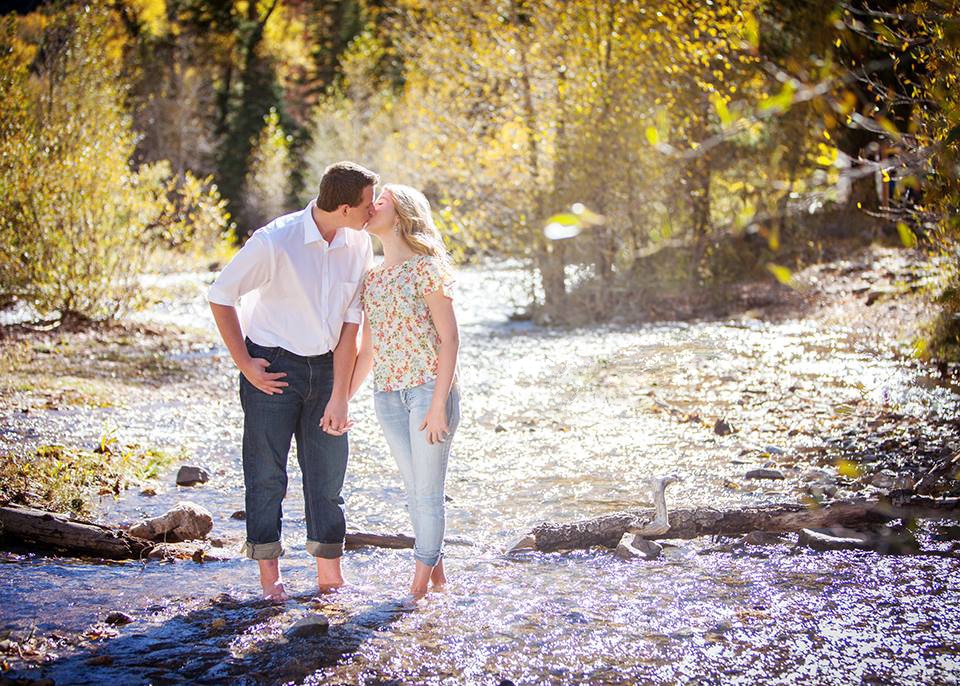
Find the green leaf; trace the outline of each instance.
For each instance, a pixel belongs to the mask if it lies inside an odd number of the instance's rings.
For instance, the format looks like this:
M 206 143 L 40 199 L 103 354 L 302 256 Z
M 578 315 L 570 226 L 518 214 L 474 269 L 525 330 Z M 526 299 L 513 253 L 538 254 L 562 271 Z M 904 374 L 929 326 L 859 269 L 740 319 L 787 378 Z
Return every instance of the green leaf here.
M 904 246 L 908 248 L 915 248 L 918 242 L 917 238 L 913 231 L 903 222 L 899 222 L 897 225 L 897 229 L 901 240 Z
M 783 86 L 781 90 L 778 94 L 769 97 L 759 103 L 759 109 L 763 112 L 769 111 L 784 112 L 789 109 L 793 102 L 794 96 L 796 92 L 796 87 L 792 82 L 788 81 Z

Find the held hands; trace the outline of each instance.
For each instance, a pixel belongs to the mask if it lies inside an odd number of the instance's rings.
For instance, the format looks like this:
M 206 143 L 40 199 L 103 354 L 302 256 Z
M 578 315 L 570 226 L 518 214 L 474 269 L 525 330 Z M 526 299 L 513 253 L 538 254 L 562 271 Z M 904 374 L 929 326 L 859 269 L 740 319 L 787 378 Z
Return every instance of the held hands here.
M 449 433 L 449 426 L 447 420 L 446 412 L 444 406 L 436 407 L 432 405 L 419 429 L 421 431 L 427 430 L 427 440 L 430 445 L 445 441 Z
M 271 373 L 266 371 L 269 366 L 269 362 L 265 359 L 261 358 L 250 358 L 249 362 L 239 368 L 250 383 L 261 391 L 268 395 L 278 394 L 282 394 L 282 388 L 289 385 L 287 382 L 279 380 L 287 376 L 286 372 Z
M 325 408 L 324 414 L 321 420 L 320 425 L 321 429 L 330 435 L 339 436 L 347 432 L 355 424 L 348 417 L 348 401 L 345 399 L 331 397 Z

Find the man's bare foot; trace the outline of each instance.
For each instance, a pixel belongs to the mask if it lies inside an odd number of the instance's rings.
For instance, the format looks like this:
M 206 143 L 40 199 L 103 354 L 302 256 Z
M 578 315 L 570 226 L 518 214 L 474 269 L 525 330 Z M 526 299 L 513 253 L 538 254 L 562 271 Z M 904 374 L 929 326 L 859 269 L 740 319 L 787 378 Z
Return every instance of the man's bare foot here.
M 270 560 L 258 560 L 260 576 L 260 581 L 264 599 L 280 602 L 286 601 L 288 598 L 280 575 L 278 559 Z
M 276 582 L 270 590 L 263 586 L 263 599 L 278 602 L 285 602 L 289 599 L 282 582 Z
M 319 593 L 327 593 L 334 592 L 345 585 L 341 569 L 341 558 L 329 559 L 316 557 L 317 569 L 317 582 Z

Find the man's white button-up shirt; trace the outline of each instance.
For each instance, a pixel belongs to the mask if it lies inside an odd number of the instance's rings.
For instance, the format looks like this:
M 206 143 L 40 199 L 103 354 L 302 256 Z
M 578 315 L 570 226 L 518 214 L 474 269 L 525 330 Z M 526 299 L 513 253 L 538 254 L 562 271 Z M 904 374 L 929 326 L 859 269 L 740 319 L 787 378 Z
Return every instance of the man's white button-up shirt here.
M 213 303 L 239 307 L 240 324 L 244 334 L 257 344 L 270 347 L 278 346 L 299 355 L 308 356 L 323 354 L 336 348 L 343 323 L 361 323 L 360 289 L 364 275 L 373 264 L 373 253 L 370 239 L 366 232 L 344 227 L 339 229 L 329 245 L 322 237 L 312 215 L 313 201 L 304 209 L 278 218 L 256 231 L 219 275 L 208 291 L 207 300 Z

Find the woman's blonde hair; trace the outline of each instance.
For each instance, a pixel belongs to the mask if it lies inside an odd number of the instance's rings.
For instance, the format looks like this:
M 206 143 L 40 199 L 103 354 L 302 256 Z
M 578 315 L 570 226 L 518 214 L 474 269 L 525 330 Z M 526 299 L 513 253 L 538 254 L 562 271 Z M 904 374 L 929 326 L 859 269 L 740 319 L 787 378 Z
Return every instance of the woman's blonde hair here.
M 429 202 L 422 192 L 410 186 L 398 184 L 386 184 L 383 188 L 384 192 L 390 192 L 394 202 L 396 221 L 394 228 L 414 252 L 439 258 L 445 262 L 450 261 L 440 233 L 434 223 Z

